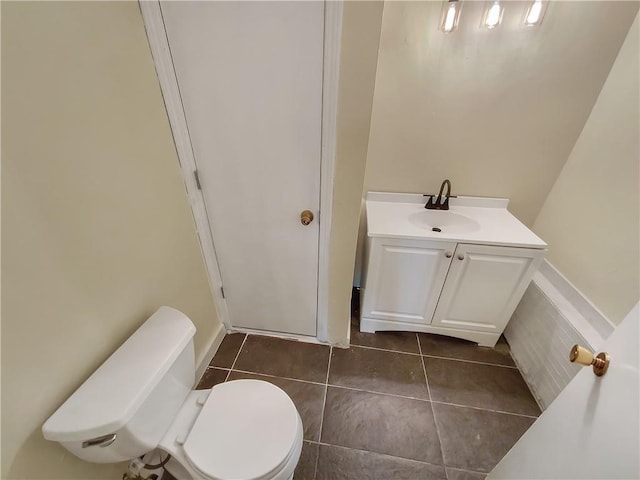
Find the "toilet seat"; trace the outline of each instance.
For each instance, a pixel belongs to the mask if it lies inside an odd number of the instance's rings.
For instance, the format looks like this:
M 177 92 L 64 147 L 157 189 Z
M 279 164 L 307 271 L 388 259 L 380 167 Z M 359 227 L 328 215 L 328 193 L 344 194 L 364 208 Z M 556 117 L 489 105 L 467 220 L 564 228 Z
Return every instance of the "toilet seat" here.
M 233 479 L 260 480 L 273 477 L 290 463 L 293 455 L 299 454 L 302 437 L 302 426 L 296 407 L 286 393 L 271 383 L 248 379 L 228 382 L 214 386 L 183 445 L 183 452 L 190 465 L 204 477 L 212 480 Z

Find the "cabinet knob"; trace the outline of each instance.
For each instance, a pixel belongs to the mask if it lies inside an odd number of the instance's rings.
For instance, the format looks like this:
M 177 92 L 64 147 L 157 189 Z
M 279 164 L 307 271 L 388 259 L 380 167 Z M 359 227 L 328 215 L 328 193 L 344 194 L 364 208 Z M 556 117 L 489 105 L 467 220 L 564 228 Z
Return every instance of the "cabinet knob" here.
M 446 252 L 445 255 L 446 258 L 450 258 L 452 257 L 452 253 L 450 252 Z
M 458 260 L 464 260 L 465 256 L 464 258 L 464 255 L 461 254 L 457 256 Z

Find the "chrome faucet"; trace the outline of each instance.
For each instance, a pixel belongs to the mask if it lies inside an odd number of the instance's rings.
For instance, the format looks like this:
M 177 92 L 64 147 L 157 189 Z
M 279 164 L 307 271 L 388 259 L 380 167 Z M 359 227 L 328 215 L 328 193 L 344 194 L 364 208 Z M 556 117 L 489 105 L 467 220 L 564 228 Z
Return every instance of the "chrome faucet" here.
M 425 206 L 426 209 L 444 210 L 449 210 L 449 199 L 457 197 L 451 195 L 451 183 L 449 179 L 446 179 L 442 182 L 438 196 L 434 199 L 435 195 L 429 194 L 422 195 L 429 198 Z M 443 192 L 446 185 L 447 189 L 443 200 Z

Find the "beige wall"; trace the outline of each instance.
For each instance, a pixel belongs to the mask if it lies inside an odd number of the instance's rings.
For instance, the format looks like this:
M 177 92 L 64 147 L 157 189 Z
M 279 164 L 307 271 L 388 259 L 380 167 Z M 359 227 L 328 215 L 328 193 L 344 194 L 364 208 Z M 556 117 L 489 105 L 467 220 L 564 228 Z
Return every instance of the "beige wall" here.
M 364 177 L 378 49 L 383 2 L 353 2 L 344 3 L 339 93 L 337 148 L 334 185 L 329 275 L 329 309 L 328 338 L 332 343 L 346 344 L 349 328 L 351 292 L 360 207 Z
M 493 31 L 479 28 L 484 2 L 463 2 L 459 31 L 447 35 L 437 30 L 443 2 L 387 2 L 384 11 L 366 173 L 366 190 L 436 193 L 443 178 L 451 178 L 454 194 L 506 197 L 511 199 L 510 210 L 525 223 L 531 225 L 579 135 L 638 8 L 638 2 L 603 2 L 552 2 L 540 28 L 527 29 L 519 25 L 526 2 L 506 2 L 503 24 Z
M 640 77 L 639 72 L 640 44 L 638 16 L 635 20 L 581 134 L 534 224 L 534 231 L 549 243 L 548 260 L 557 268 L 612 321 L 617 325 L 640 299 L 640 149 L 639 145 L 640 127 Z
M 91 372 L 159 306 L 167 303 L 187 313 L 197 325 L 196 347 L 199 354 L 207 348 L 220 327 L 213 302 L 140 12 L 136 2 L 2 3 L 2 470 L 2 478 L 45 479 L 122 478 L 123 465 L 100 466 L 81 462 L 56 444 L 42 440 L 41 424 Z
M 447 36 L 438 30 L 442 2 L 395 2 L 385 3 L 366 170 L 365 191 L 437 192 L 443 178 L 449 178 L 453 185 L 452 194 L 504 197 L 510 199 L 509 210 L 527 225 L 531 226 L 570 153 L 594 104 L 639 6 L 638 2 L 552 2 L 540 28 L 526 29 L 519 24 L 526 2 L 507 2 L 502 25 L 493 31 L 479 28 L 484 2 L 464 2 L 458 31 Z M 362 253 L 367 230 L 362 212 L 354 284 L 360 285 Z

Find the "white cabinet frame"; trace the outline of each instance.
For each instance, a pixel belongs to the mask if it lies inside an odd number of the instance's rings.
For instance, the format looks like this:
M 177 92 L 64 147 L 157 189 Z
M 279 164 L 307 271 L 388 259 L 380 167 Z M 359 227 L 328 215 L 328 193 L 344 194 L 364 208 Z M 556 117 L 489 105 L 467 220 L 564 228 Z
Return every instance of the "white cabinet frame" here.
M 473 330 L 501 335 L 544 255 L 544 251 L 533 249 L 471 244 L 458 244 L 448 275 L 432 320 L 431 325 L 440 327 Z
M 362 309 L 364 316 L 394 321 L 422 324 L 430 323 L 438 301 L 438 295 L 445 280 L 456 244 L 452 242 L 441 242 L 385 238 L 373 238 L 369 247 L 377 253 L 372 258 L 364 277 L 372 280 L 365 285 L 367 293 Z
M 441 241 L 368 237 L 365 258 L 364 282 L 361 291 L 362 306 L 361 311 L 360 330 L 365 332 L 386 331 L 413 331 L 440 334 L 477 342 L 481 346 L 494 347 L 545 254 L 545 249 L 469 244 Z

